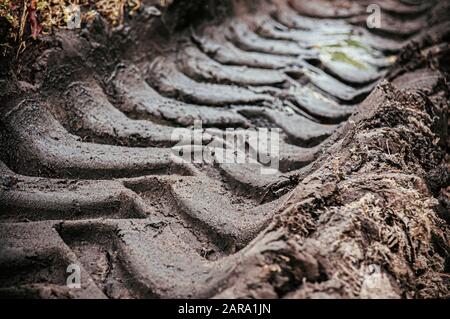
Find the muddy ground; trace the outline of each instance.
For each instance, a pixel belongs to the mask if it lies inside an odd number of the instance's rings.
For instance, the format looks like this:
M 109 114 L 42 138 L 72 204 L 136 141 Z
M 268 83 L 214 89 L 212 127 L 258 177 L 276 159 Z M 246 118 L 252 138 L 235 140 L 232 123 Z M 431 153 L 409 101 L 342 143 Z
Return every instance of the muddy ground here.
M 149 1 L 121 27 L 111 28 L 101 16 L 79 30 L 61 30 L 34 43 L 17 59 L 2 60 L 0 84 L 0 295 L 6 297 L 79 298 L 449 298 L 450 237 L 449 218 L 450 188 L 448 120 L 450 58 L 449 1 L 414 2 L 390 0 L 376 1 L 382 9 L 382 28 L 371 30 L 365 27 L 367 1 L 278 0 L 266 1 L 179 1 L 162 6 Z M 195 120 L 203 121 L 205 143 L 219 138 L 224 129 L 275 128 L 281 129 L 280 166 L 275 175 L 260 175 L 262 164 L 180 163 L 171 158 L 174 128 L 192 129 Z M 81 290 L 66 287 L 67 265 L 81 266 Z

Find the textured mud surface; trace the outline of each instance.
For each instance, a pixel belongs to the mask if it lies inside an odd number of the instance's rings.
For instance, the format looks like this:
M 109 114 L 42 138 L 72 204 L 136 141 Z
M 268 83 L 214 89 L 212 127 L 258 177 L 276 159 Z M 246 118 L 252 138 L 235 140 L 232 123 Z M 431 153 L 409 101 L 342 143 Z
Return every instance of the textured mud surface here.
M 381 29 L 365 28 L 367 1 L 282 0 L 262 1 L 210 1 L 177 1 L 158 12 L 148 0 L 139 14 L 122 28 L 110 29 L 99 17 L 81 32 L 63 31 L 42 40 L 39 49 L 25 55 L 14 71 L 5 65 L 0 83 L 0 296 L 48 298 L 324 298 L 444 298 L 449 296 L 450 261 L 448 132 L 450 7 L 448 1 L 375 0 L 382 9 Z M 203 121 L 205 144 L 220 137 L 226 128 L 280 127 L 280 170 L 274 175 L 260 175 L 263 164 L 193 164 L 173 160 L 171 147 L 180 142 L 172 138 L 174 128 L 191 130 L 196 120 Z M 69 264 L 81 265 L 81 289 L 68 289 L 66 268 Z

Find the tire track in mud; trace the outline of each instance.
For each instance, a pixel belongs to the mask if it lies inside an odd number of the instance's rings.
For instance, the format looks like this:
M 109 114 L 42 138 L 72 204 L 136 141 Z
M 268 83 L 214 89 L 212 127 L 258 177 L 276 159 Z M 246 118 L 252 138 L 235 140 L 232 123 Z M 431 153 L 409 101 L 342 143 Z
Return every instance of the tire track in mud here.
M 388 16 L 385 28 L 376 33 L 361 26 L 365 11 L 360 4 L 343 9 L 340 5 L 322 1 L 278 1 L 268 4 L 255 4 L 258 10 L 253 13 L 245 4 L 233 3 L 235 12 L 219 24 L 208 22 L 179 32 L 171 38 L 166 52 L 142 59 L 124 57 L 102 81 L 90 75 L 71 80 L 69 85 L 45 99 L 27 98 L 1 116 L 1 140 L 3 151 L 1 155 L 0 232 L 7 240 L 0 247 L 0 273 L 11 273 L 11 277 L 0 280 L 0 294 L 10 296 L 121 298 L 192 298 L 211 297 L 220 292 L 229 275 L 239 261 L 261 252 L 258 245 L 247 246 L 270 222 L 305 168 L 321 154 L 330 137 L 356 109 L 387 71 L 407 38 L 419 32 L 434 9 L 432 5 L 413 5 L 393 0 L 379 1 Z M 192 164 L 173 160 L 171 147 L 181 141 L 173 138 L 173 130 L 183 128 L 189 135 L 196 120 L 202 121 L 205 133 L 201 142 L 205 145 L 222 136 L 225 128 L 237 128 L 236 135 L 243 129 L 262 127 L 281 129 L 280 154 L 280 170 L 272 175 L 260 175 L 263 164 L 256 161 L 250 164 Z M 82 266 L 82 289 L 74 293 L 65 286 L 65 268 L 72 263 Z

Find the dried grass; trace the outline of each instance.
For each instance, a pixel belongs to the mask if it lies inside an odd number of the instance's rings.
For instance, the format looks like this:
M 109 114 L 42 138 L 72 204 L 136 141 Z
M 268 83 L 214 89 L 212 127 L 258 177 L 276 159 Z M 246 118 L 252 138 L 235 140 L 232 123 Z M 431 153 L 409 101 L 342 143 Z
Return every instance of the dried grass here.
M 141 6 L 141 0 L 0 0 L 0 54 L 4 56 L 15 50 L 17 55 L 24 50 L 29 39 L 35 39 L 42 35 L 51 33 L 55 29 L 74 27 L 70 24 L 78 10 L 73 10 L 79 8 L 81 22 L 89 22 L 95 15 L 100 14 L 113 26 L 122 24 L 126 15 L 133 15 Z

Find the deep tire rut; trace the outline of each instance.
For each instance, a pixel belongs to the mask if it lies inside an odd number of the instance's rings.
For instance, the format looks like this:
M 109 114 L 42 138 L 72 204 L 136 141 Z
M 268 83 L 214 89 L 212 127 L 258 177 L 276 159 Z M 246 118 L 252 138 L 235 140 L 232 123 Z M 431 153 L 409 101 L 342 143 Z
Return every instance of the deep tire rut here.
M 430 1 L 417 5 L 395 0 L 378 1 L 384 13 L 381 29 L 367 29 L 364 22 L 367 17 L 365 2 L 329 1 L 275 0 L 271 1 L 225 1 L 221 5 L 212 0 L 204 19 L 188 27 L 167 20 L 186 2 L 177 1 L 159 17 L 142 15 L 129 23 L 140 33 L 134 36 L 135 46 L 126 47 L 127 34 L 116 35 L 111 51 L 103 47 L 108 40 L 100 20 L 94 21 L 89 36 L 61 32 L 57 37 L 62 49 L 47 48 L 40 57 L 49 65 L 35 75 L 37 91 L 32 90 L 7 100 L 1 114 L 0 195 L 0 295 L 49 298 L 209 298 L 221 293 L 230 285 L 231 275 L 242 261 L 262 253 L 272 244 L 257 242 L 299 182 L 311 173 L 315 161 L 336 143 L 349 118 L 390 70 L 398 55 L 414 36 L 438 23 L 445 2 Z M 191 132 L 196 121 L 203 121 L 203 145 L 222 138 L 226 128 L 234 128 L 236 137 L 245 129 L 280 128 L 280 169 L 273 175 L 260 175 L 264 163 L 256 161 L 250 164 L 190 163 L 175 160 L 171 148 L 183 141 L 172 136 L 175 128 Z M 68 264 L 81 266 L 82 289 L 74 290 L 66 286 Z M 422 87 L 434 78 L 425 72 L 412 80 L 400 80 Z M 278 296 L 285 296 L 289 288 L 283 286 Z M 324 280 L 319 273 L 315 281 Z

